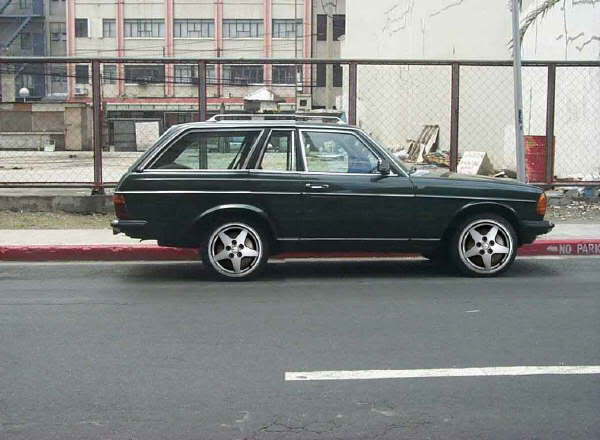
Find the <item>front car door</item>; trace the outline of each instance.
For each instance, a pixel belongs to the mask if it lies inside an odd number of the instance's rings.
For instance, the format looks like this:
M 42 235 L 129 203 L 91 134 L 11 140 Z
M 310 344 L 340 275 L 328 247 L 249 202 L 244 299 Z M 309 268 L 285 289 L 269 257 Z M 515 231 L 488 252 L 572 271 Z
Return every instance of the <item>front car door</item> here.
M 408 243 L 413 233 L 413 216 L 414 190 L 410 179 L 402 170 L 393 168 L 389 175 L 382 175 L 377 168 L 378 160 L 386 160 L 384 154 L 366 141 L 356 131 L 329 129 L 307 128 L 299 130 L 300 144 L 305 168 L 303 226 L 302 240 L 341 242 L 346 241 L 360 242 L 366 247 L 378 243 L 378 247 L 389 245 L 390 251 Z

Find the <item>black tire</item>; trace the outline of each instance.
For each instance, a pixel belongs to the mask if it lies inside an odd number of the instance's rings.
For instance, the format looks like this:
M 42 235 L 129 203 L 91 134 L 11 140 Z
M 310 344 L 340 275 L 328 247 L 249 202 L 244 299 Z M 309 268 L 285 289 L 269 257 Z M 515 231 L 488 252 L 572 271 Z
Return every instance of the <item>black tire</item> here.
M 260 275 L 265 269 L 270 253 L 270 236 L 262 225 L 257 222 L 241 217 L 228 217 L 213 221 L 207 229 L 202 241 L 201 256 L 205 269 L 216 279 L 232 281 L 242 281 L 252 279 Z M 239 235 L 245 230 L 246 236 Z
M 491 213 L 484 213 L 471 216 L 461 221 L 449 242 L 449 252 L 450 258 L 456 268 L 464 275 L 476 277 L 488 277 L 497 276 L 508 270 L 513 263 L 516 256 L 518 245 L 517 235 L 511 223 L 502 216 Z

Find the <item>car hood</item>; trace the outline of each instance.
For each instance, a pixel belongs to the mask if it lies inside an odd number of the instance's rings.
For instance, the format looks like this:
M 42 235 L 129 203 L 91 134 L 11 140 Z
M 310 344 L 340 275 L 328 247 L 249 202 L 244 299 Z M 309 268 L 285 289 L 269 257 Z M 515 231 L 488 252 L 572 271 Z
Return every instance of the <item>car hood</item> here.
M 451 172 L 444 168 L 437 167 L 435 168 L 424 168 L 414 171 L 411 175 L 411 177 L 415 177 L 436 178 L 454 180 L 477 182 L 488 182 L 525 187 L 529 188 L 532 186 L 516 181 L 518 180 L 507 178 L 501 178 L 477 175 L 468 175 Z

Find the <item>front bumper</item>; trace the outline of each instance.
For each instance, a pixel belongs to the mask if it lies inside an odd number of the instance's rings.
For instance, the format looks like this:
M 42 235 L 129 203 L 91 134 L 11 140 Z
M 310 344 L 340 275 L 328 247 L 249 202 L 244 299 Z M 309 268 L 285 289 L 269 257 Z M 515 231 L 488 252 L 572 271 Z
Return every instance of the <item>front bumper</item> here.
M 531 243 L 535 240 L 537 236 L 545 234 L 549 232 L 553 229 L 555 225 L 550 221 L 545 220 L 537 221 L 528 221 L 522 220 L 520 223 L 520 236 L 522 244 L 526 244 Z
M 114 234 L 124 233 L 126 235 L 133 238 L 144 238 L 147 234 L 147 228 L 148 222 L 144 220 L 120 220 L 119 219 L 111 221 L 111 226 Z

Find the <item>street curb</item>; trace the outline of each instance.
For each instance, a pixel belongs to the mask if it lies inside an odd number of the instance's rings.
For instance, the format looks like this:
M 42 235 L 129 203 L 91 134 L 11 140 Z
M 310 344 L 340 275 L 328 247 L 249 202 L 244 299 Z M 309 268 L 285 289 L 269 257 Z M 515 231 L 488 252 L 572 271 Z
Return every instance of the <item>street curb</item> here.
M 0 246 L 0 261 L 146 261 L 192 261 L 199 260 L 199 252 L 195 249 L 163 247 L 153 245 L 39 245 L 35 246 Z M 600 255 L 600 239 L 563 239 L 561 240 L 539 240 L 531 244 L 525 245 L 519 249 L 518 256 L 587 256 Z M 362 252 L 331 252 L 325 253 L 303 252 L 279 254 L 275 259 L 312 258 L 370 258 L 393 257 L 414 257 L 419 255 L 402 253 Z

